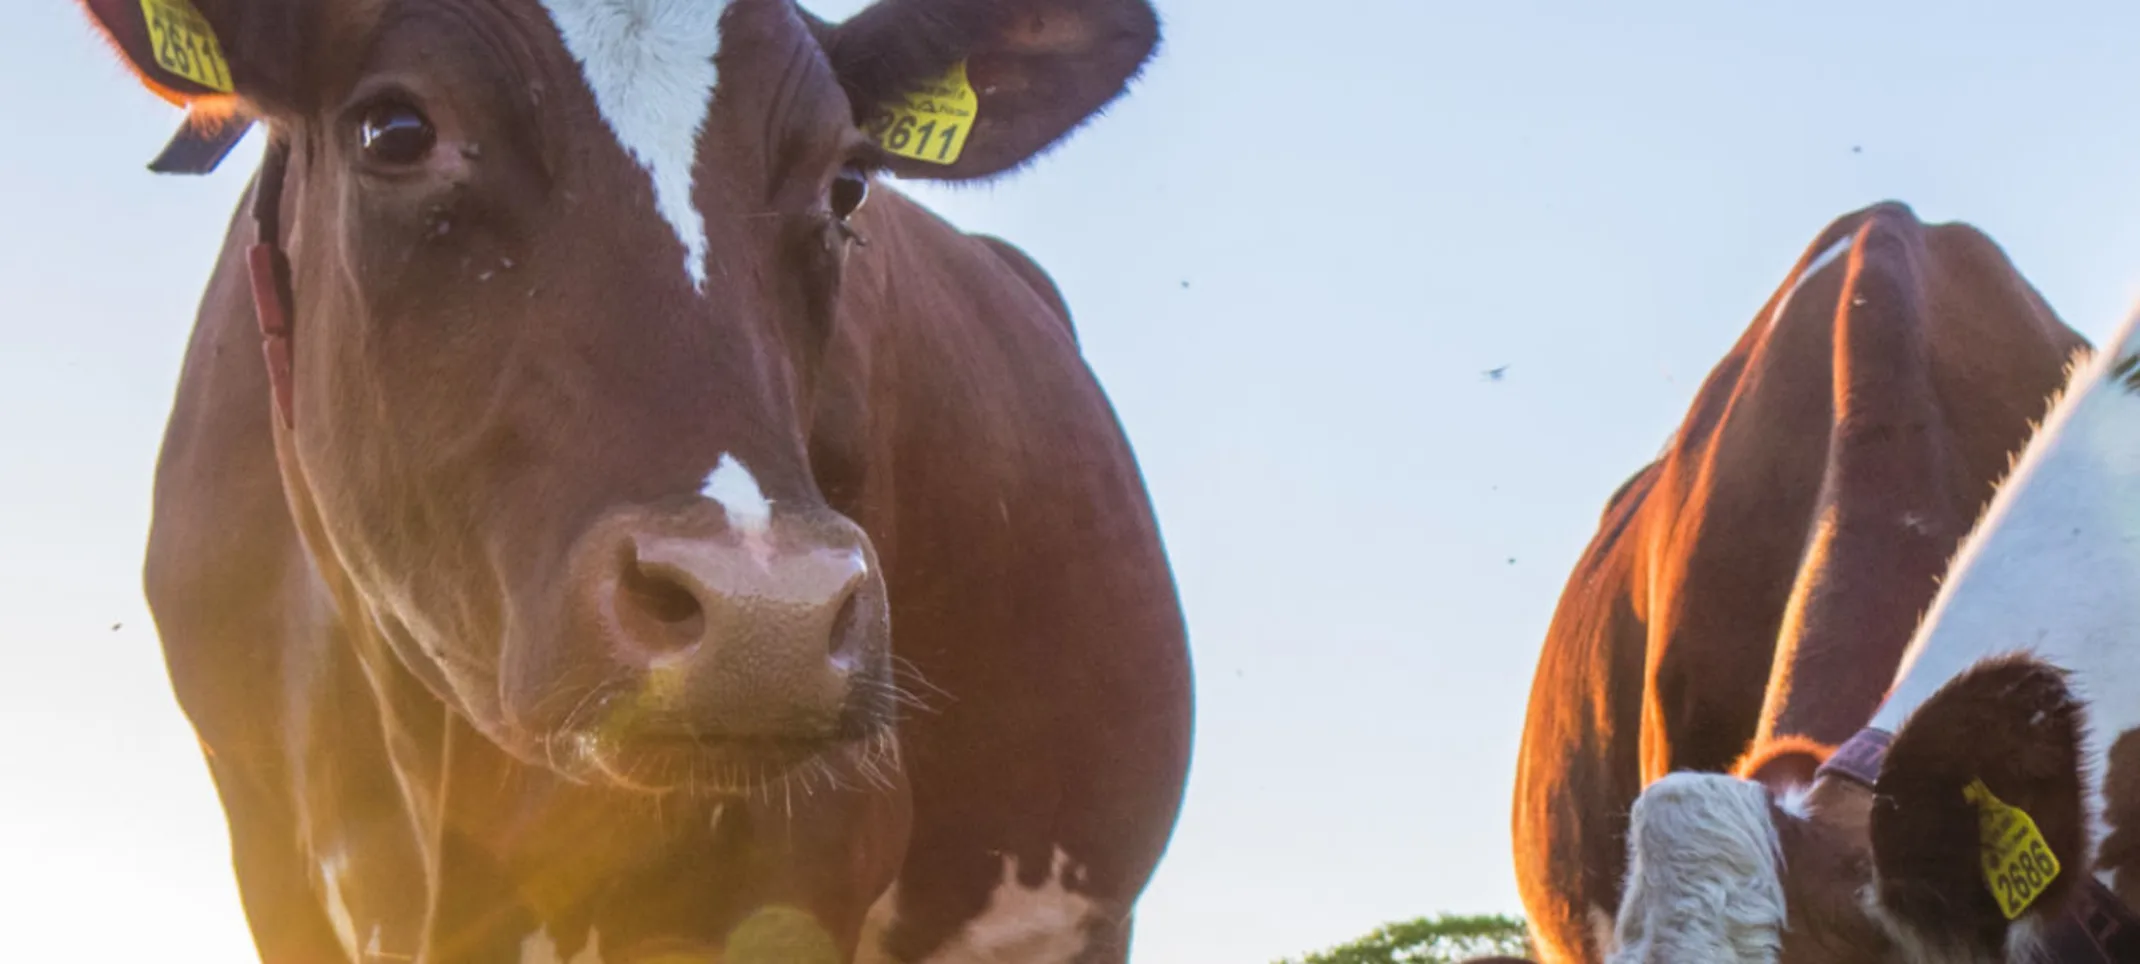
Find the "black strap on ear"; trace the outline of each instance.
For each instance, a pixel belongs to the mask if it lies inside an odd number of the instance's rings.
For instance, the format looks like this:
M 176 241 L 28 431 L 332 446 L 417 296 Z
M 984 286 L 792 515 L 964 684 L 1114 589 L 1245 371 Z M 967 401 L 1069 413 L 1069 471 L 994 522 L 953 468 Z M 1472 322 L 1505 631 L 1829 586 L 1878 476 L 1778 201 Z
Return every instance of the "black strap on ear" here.
M 214 171 L 243 138 L 253 125 L 253 119 L 240 115 L 210 120 L 192 115 L 171 138 L 163 149 L 148 165 L 149 171 L 160 174 L 206 175 Z

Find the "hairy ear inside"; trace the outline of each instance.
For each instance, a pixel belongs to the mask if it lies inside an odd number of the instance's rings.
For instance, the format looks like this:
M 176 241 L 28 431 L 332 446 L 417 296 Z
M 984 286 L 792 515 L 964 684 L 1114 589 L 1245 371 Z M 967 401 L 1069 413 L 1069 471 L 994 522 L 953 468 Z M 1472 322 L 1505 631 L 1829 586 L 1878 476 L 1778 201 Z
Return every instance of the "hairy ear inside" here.
M 831 31 L 826 52 L 854 104 L 858 121 L 886 147 L 889 166 L 901 177 L 952 180 L 981 179 L 1018 167 L 1042 153 L 1121 95 L 1155 50 L 1159 36 L 1158 16 L 1147 0 L 881 0 Z M 922 110 L 894 141 L 885 125 L 899 119 L 885 112 L 885 104 L 925 105 L 932 101 L 953 105 L 941 112 Z M 927 144 L 913 139 L 921 124 L 936 123 Z M 964 87 L 942 81 L 952 71 L 963 72 Z M 965 128 L 956 138 L 946 133 L 953 125 Z
M 1633 806 L 1629 835 L 1629 876 L 1616 927 L 1616 947 L 1609 964 L 1677 964 L 1698 961 L 1720 964 L 1770 964 L 1777 960 L 1786 919 L 1786 899 L 1781 877 L 1781 848 L 1768 792 L 1760 785 L 1720 774 L 1674 773 L 1648 786 Z
M 2084 709 L 2069 691 L 2064 671 L 2026 656 L 2014 655 L 1983 661 L 1946 684 L 1907 720 L 1896 736 L 1876 788 L 1871 824 L 1878 904 L 1899 939 L 1993 954 L 2004 948 L 2010 924 L 1985 877 L 1979 827 L 1980 806 L 1968 793 L 1978 780 L 2000 802 L 2028 814 L 2061 867 L 2059 873 L 2022 913 L 2021 920 L 2055 913 L 2085 874 L 2085 825 L 2080 750 Z

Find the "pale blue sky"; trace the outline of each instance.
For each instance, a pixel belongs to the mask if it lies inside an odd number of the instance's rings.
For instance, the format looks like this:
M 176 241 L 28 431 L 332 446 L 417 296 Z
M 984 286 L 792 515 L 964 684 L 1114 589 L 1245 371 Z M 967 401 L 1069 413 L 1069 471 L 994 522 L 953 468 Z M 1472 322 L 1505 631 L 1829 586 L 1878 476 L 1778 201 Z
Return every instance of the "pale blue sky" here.
M 2140 15 L 2134 4 L 1841 3 L 1532 2 L 1162 0 L 1170 43 L 1135 94 L 1047 162 L 990 189 L 916 192 L 960 225 L 1012 238 L 1054 273 L 1142 458 L 1188 608 L 1200 681 L 1195 771 L 1175 845 L 1141 908 L 1139 956 L 1157 964 L 1257 964 L 1419 912 L 1517 910 L 1506 828 L 1515 750 L 1536 650 L 1561 585 L 1609 492 L 1659 448 L 1702 377 L 1829 218 L 1882 197 L 1908 201 L 1927 219 L 1969 219 L 1995 236 L 2071 325 L 2100 338 L 2133 300 L 2140 275 L 2140 106 L 2129 49 Z M 67 1 L 16 3 L 0 80 L 15 104 L 0 153 L 0 286 L 11 306 L 0 327 L 0 730 L 16 734 L 0 795 L 0 897 L 15 958 L 226 962 L 247 958 L 219 811 L 190 733 L 174 705 L 138 587 L 151 470 L 192 311 L 257 142 L 210 179 L 153 178 L 144 169 L 176 118 L 119 70 Z M 861 2 L 825 0 L 812 8 L 837 18 Z

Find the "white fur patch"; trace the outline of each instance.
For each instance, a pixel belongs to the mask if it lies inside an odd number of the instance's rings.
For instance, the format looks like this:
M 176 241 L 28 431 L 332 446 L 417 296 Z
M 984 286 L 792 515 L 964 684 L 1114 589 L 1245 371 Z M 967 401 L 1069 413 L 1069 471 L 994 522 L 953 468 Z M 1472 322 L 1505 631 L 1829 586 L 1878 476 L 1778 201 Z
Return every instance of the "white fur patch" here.
M 1813 787 L 1811 784 L 1794 784 L 1774 798 L 1778 808 L 1793 817 L 1802 820 L 1812 820 L 1812 815 L 1809 800 Z
M 729 525 L 747 537 L 763 536 L 770 523 L 771 503 L 763 494 L 755 478 L 745 466 L 731 455 L 724 454 L 702 485 L 702 495 L 722 506 L 727 515 Z
M 1799 275 L 1796 281 L 1777 303 L 1769 318 L 1770 328 L 1778 323 L 1799 291 L 1803 288 L 1824 269 L 1847 253 L 1854 246 L 1854 235 L 1845 235 L 1814 258 Z
M 1595 955 L 1600 958 L 1610 954 L 1616 945 L 1615 936 L 1615 922 L 1612 914 L 1600 905 L 1592 904 L 1587 909 L 1587 915 L 1592 934 Z
M 586 944 L 568 960 L 559 957 L 559 950 L 545 928 L 529 934 L 523 940 L 518 964 L 603 964 L 600 952 L 599 932 L 590 930 Z
M 699 137 L 710 108 L 718 78 L 714 59 L 720 44 L 719 20 L 729 0 L 542 0 L 569 51 L 579 64 L 600 112 L 622 146 L 650 175 L 656 209 L 673 229 L 685 248 L 685 269 L 697 289 L 704 290 L 707 241 L 703 218 L 692 198 Z
M 885 944 L 887 935 L 896 915 L 898 896 L 898 888 L 896 883 L 884 891 L 872 904 L 866 913 L 857 944 L 854 964 L 892 964 Z
M 1722 774 L 1674 773 L 1650 785 L 1635 802 L 1631 816 L 1629 880 L 1617 921 L 1617 946 L 1608 958 L 1609 964 L 1770 964 L 1777 960 L 1786 917 L 1780 850 L 1765 788 Z
M 1079 958 L 1087 948 L 1089 927 L 1098 912 L 1091 898 L 1068 890 L 1066 884 L 1077 876 L 1077 870 L 1060 847 L 1054 853 L 1049 877 L 1036 888 L 1026 889 L 1017 879 L 1018 864 L 1014 857 L 1004 856 L 1002 876 L 983 910 L 926 958 L 915 964 L 998 964 L 1015 961 L 1021 964 L 1066 964 Z M 896 903 L 896 885 L 878 900 L 870 910 L 856 956 L 856 964 L 884 964 L 890 960 L 883 947 L 883 935 L 891 921 Z
M 1877 872 L 1874 881 L 1857 892 L 1858 906 L 1895 946 L 1895 953 L 1888 959 L 1914 964 L 2059 964 L 2046 954 L 2045 942 L 2049 930 L 2042 915 L 2029 914 L 2013 921 L 2007 930 L 2003 955 L 1987 956 L 1973 946 L 1969 938 L 1956 934 L 1931 933 L 1898 920 L 1881 905 L 1878 898 Z
M 2072 673 L 2077 695 L 2090 701 L 2085 773 L 2107 773 L 2108 739 L 2140 725 L 2140 655 L 2129 639 L 2140 621 L 2140 473 L 2140 393 L 2135 387 L 2140 351 L 2140 314 L 2128 320 L 2105 349 L 2080 368 L 1954 561 L 1927 615 L 1904 655 L 1895 685 L 1872 724 L 1893 731 L 1945 683 L 1986 657 L 2024 649 Z M 2089 794 L 2091 822 L 2100 841 L 2102 803 L 2099 786 Z
M 352 959 L 360 959 L 355 922 L 342 893 L 341 877 L 346 868 L 346 855 L 336 854 L 320 861 L 318 868 L 322 885 L 322 897 L 331 926 L 344 952 Z

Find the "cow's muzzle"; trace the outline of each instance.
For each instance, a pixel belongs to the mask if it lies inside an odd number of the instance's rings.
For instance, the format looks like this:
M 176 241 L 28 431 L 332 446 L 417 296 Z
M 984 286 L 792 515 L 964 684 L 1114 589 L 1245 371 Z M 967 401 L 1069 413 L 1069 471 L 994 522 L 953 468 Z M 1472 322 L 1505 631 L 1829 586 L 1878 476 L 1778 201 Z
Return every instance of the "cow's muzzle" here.
M 608 669 L 606 686 L 563 726 L 589 761 L 626 782 L 663 779 L 647 772 L 674 770 L 718 774 L 722 765 L 790 763 L 875 734 L 889 722 L 888 617 L 884 587 L 869 540 L 855 524 L 827 510 L 779 514 L 737 525 L 712 503 L 702 502 L 674 512 L 635 507 L 614 512 L 590 530 L 573 552 L 569 645 L 594 647 L 600 652 L 579 654 Z

